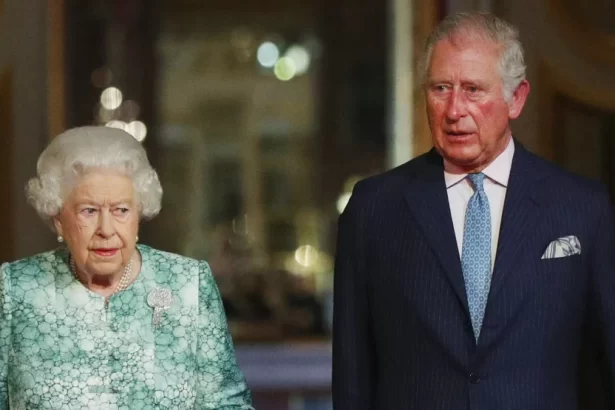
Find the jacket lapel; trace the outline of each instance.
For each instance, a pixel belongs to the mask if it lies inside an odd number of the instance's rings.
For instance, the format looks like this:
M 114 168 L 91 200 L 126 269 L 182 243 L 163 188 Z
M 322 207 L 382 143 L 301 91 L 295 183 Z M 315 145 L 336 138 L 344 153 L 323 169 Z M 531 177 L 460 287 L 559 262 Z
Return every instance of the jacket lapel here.
M 540 219 L 541 211 L 540 183 L 544 176 L 541 172 L 541 168 L 536 165 L 536 159 L 523 148 L 520 144 L 516 142 L 516 148 L 514 156 L 504 205 L 492 280 L 487 307 L 493 304 L 492 299 L 497 298 L 498 293 L 511 273 L 515 271 L 516 264 L 523 260 L 523 252 L 528 240 L 532 235 Z
M 458 298 L 461 305 L 466 313 L 469 312 L 460 259 L 453 226 L 444 178 L 442 158 L 433 150 L 426 156 L 427 166 L 421 170 L 421 174 L 412 179 L 405 192 L 405 198 L 417 223 L 440 262 L 447 277 Z

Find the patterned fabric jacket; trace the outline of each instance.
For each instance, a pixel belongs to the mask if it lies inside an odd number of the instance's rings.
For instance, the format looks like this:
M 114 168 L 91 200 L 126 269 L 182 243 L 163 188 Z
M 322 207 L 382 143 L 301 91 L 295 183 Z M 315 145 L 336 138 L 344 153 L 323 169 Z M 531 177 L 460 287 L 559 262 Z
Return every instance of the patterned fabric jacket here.
M 2 266 L 0 272 L 0 410 L 45 409 L 206 409 L 243 410 L 252 409 L 250 394 L 243 376 L 237 365 L 218 289 L 207 263 L 138 245 L 143 260 L 141 271 L 135 282 L 124 291 L 111 297 L 107 308 L 103 297 L 89 290 L 73 277 L 68 264 L 69 252 L 65 249 L 55 250 Z M 148 296 L 161 290 L 171 292 L 172 300 L 154 325 L 154 309 L 148 303 Z

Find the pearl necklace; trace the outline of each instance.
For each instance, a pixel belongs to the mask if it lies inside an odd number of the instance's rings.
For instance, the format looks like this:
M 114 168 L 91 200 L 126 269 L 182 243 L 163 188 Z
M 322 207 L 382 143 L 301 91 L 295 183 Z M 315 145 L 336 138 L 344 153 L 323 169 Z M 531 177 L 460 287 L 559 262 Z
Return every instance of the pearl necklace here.
M 132 269 L 133 263 L 132 259 L 131 259 L 125 269 L 112 294 L 105 298 L 105 308 L 108 308 L 110 298 L 116 294 L 121 292 L 125 290 L 132 275 Z M 69 265 L 75 279 L 79 280 L 77 273 L 76 266 L 74 260 L 71 255 L 69 258 Z

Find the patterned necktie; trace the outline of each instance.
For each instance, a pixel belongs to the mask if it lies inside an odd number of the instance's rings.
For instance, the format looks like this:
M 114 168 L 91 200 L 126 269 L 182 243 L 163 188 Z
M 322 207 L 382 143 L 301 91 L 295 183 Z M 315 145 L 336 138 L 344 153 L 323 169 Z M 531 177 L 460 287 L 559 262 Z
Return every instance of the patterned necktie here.
M 485 176 L 482 172 L 477 174 L 469 174 L 468 178 L 474 187 L 474 193 L 468 202 L 465 220 L 462 249 L 462 267 L 472 324 L 476 340 L 478 340 L 486 307 L 491 278 L 491 226 L 489 202 L 483 186 Z

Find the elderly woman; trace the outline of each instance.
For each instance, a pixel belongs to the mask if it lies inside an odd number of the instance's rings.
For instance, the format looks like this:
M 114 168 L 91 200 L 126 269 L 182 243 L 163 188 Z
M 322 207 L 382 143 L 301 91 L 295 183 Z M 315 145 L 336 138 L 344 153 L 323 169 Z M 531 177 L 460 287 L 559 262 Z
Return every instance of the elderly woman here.
M 67 131 L 55 138 L 38 159 L 38 176 L 29 182 L 27 192 L 29 200 L 43 219 L 50 223 L 64 247 L 2 266 L 0 276 L 0 409 L 239 409 L 252 409 L 250 394 L 236 361 L 218 290 L 207 263 L 137 245 L 139 221 L 153 217 L 160 211 L 162 191 L 156 172 L 152 168 L 141 145 L 125 131 L 102 127 L 84 127 Z

